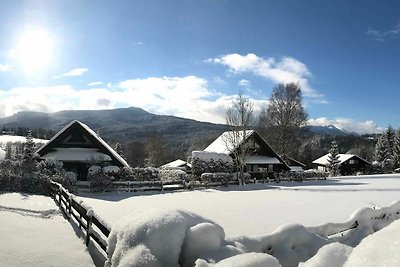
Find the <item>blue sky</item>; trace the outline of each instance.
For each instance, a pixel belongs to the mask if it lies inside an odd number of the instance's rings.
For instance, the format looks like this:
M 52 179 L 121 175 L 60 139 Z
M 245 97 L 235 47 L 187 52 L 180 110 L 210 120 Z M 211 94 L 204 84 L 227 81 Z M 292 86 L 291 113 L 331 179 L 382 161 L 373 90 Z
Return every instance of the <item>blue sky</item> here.
M 22 110 L 30 110 L 50 112 L 66 109 L 97 109 L 136 106 L 154 113 L 180 116 L 204 121 L 223 122 L 225 110 L 239 91 L 254 101 L 256 112 L 265 106 L 274 86 L 280 82 L 297 82 L 301 85 L 311 125 L 333 124 L 341 128 L 361 132 L 374 132 L 390 124 L 400 128 L 400 112 L 398 108 L 400 77 L 400 3 L 393 1 L 226 1 L 219 0 L 199 1 L 135 1 L 10 1 L 0 1 L 0 98 L 0 118 Z

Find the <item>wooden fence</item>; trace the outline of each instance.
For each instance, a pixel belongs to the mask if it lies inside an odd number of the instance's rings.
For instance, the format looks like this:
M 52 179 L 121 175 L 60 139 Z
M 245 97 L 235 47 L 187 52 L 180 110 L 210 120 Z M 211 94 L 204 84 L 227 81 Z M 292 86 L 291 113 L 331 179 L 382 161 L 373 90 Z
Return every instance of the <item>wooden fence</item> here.
M 61 185 L 55 182 L 51 182 L 51 196 L 68 219 L 68 220 L 75 219 L 78 224 L 79 224 L 79 228 L 84 230 L 86 235 L 85 241 L 87 247 L 91 238 L 107 253 L 107 239 L 110 233 L 110 229 L 94 214 L 92 210 L 87 208 L 83 206 L 74 199 L 72 194 L 68 193 L 68 191 Z

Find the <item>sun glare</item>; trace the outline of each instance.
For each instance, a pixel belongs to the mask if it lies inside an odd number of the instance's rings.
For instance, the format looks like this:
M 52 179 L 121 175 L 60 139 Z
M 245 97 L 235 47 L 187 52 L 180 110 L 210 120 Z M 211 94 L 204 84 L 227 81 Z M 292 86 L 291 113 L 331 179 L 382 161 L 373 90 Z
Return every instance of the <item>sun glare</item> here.
M 42 29 L 37 29 L 24 33 L 18 40 L 16 51 L 16 55 L 22 66 L 25 71 L 29 73 L 35 72 L 40 70 L 44 68 L 50 61 L 52 54 L 52 42 L 48 33 L 48 32 Z

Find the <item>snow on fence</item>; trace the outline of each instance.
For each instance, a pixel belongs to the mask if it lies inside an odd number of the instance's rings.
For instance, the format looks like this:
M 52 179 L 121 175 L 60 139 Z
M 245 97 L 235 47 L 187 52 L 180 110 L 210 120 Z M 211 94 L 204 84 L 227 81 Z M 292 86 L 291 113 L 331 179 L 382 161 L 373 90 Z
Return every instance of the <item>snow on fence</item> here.
M 78 202 L 74 199 L 74 195 L 69 193 L 61 184 L 55 182 L 51 182 L 51 196 L 62 211 L 68 219 L 74 218 L 79 225 L 79 228 L 84 230 L 86 234 L 85 242 L 87 247 L 91 238 L 107 253 L 107 239 L 110 233 L 110 227 L 96 215 L 90 207 L 85 207 L 82 202 Z

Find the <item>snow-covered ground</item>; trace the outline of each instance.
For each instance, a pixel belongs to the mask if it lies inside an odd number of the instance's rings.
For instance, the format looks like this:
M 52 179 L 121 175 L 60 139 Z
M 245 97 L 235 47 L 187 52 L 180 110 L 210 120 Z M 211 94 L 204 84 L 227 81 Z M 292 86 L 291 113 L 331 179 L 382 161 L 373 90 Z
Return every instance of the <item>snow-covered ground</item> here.
M 108 250 L 109 260 L 106 266 L 194 266 L 201 267 L 224 266 L 273 266 L 294 267 L 305 262 L 303 266 L 315 267 L 320 266 L 364 266 L 363 262 L 374 262 L 378 267 L 381 263 L 396 267 L 399 259 L 396 250 L 400 245 L 399 223 L 389 224 L 400 217 L 400 202 L 394 202 L 399 199 L 400 183 L 400 175 L 379 175 L 371 176 L 347 177 L 310 182 L 239 186 L 216 190 L 151 194 L 144 195 L 128 193 L 121 193 L 88 195 L 80 198 L 87 204 L 93 207 L 96 213 L 112 225 Z M 371 259 L 371 250 L 385 242 L 391 245 L 389 250 L 379 250 L 379 255 Z M 357 228 L 336 237 L 328 238 L 328 235 L 350 227 L 358 223 Z M 388 225 L 388 230 L 378 231 Z
M 156 208 L 169 209 L 180 209 L 189 211 L 214 221 L 223 227 L 228 237 L 245 235 L 250 236 L 258 236 L 270 233 L 282 224 L 297 223 L 307 226 L 313 226 L 330 222 L 344 222 L 358 209 L 365 207 L 386 206 L 395 201 L 400 200 L 400 175 L 380 175 L 376 176 L 360 176 L 314 181 L 309 181 L 301 183 L 289 182 L 240 186 L 232 186 L 225 188 L 181 192 L 149 193 L 122 193 L 86 194 L 79 197 L 88 205 L 92 207 L 99 216 L 112 225 L 128 213 Z
M 16 193 L 0 193 L 0 266 L 90 266 L 94 266 L 94 263 L 84 243 L 84 239 L 80 238 L 71 225 L 62 215 L 52 199 L 48 197 L 31 195 L 27 195 Z
M 26 137 L 25 136 L 7 135 L 0 135 L 0 145 L 4 146 L 6 144 L 9 142 L 14 143 L 19 142 L 23 143 L 26 141 Z M 36 143 L 41 143 L 43 144 L 47 142 L 49 140 L 43 139 L 35 138 L 32 140 Z
M 109 242 L 109 266 L 179 266 L 178 261 L 185 266 L 209 267 L 214 266 L 296 266 L 300 262 L 302 267 L 331 266 L 398 266 L 400 259 L 397 252 L 400 245 L 400 220 L 363 239 L 355 248 L 339 243 L 332 243 L 336 239 L 328 239 L 322 234 L 324 227 L 310 227 L 330 222 L 346 222 L 355 210 L 365 207 L 387 206 L 400 198 L 400 175 L 377 175 L 329 179 L 325 181 L 313 181 L 300 183 L 262 184 L 183 192 L 120 193 L 90 194 L 78 196 L 87 205 L 92 206 L 94 212 L 112 226 Z M 52 200 L 46 197 L 15 194 L 0 194 L 0 238 L 8 242 L 0 242 L 1 266 L 94 266 L 93 261 L 77 231 L 60 213 Z M 355 215 L 361 225 L 351 234 L 363 237 L 380 229 L 399 217 L 400 201 L 382 210 L 364 209 Z M 379 222 L 369 223 L 371 217 Z M 260 252 L 268 251 L 272 256 Z

